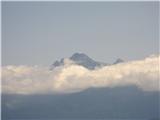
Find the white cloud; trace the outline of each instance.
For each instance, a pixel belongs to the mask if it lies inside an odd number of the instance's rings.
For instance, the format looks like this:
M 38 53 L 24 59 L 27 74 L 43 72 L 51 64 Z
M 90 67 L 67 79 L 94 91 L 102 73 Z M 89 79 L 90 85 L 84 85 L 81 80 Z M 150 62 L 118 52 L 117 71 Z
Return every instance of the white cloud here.
M 80 91 L 90 87 L 111 87 L 131 85 L 135 85 L 142 89 L 146 91 L 155 91 L 159 90 L 159 76 L 160 74 L 159 69 L 159 65 L 160 61 L 159 56 L 151 56 L 143 60 L 133 61 L 110 66 L 108 66 L 94 70 L 89 70 L 81 66 L 73 64 L 67 64 L 73 62 L 66 60 L 66 65 L 59 67 L 55 68 L 53 71 L 49 71 L 48 68 L 41 67 L 35 66 L 8 66 L 2 67 L 2 92 L 5 93 L 29 94 L 34 94 L 34 93 L 38 94 L 47 93 L 64 93 Z

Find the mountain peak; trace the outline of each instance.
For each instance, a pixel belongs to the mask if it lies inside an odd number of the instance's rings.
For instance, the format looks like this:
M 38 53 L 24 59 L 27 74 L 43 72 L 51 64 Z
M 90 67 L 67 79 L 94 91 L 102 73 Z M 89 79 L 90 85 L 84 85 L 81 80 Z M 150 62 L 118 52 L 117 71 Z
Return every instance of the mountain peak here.
M 79 52 L 75 53 L 70 57 L 68 58 L 75 63 L 75 64 L 80 65 L 88 69 L 92 70 L 96 68 L 97 67 L 105 66 L 107 64 L 95 61 L 89 57 L 85 54 L 83 53 L 77 53 Z M 56 67 L 61 66 L 65 64 L 63 59 L 59 60 L 61 61 L 56 61 L 56 62 L 52 64 L 51 69 L 51 70 Z
M 77 52 L 72 55 L 73 56 L 88 56 L 86 54 Z
M 71 60 L 76 61 L 87 60 L 91 60 L 91 61 L 93 60 L 86 55 L 87 54 L 81 53 L 74 53 L 70 58 Z

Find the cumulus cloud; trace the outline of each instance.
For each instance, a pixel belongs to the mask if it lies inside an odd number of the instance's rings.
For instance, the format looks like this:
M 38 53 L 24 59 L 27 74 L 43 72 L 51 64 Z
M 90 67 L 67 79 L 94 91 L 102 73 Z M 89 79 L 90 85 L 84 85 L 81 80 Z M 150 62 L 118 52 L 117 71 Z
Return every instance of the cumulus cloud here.
M 151 56 L 147 58 L 146 59 L 134 61 L 107 66 L 100 68 L 95 69 L 97 70 L 89 70 L 81 66 L 74 64 L 67 64 L 69 63 L 67 62 L 72 63 L 72 61 L 66 61 L 66 65 L 58 67 L 51 71 L 44 67 L 34 66 L 6 66 L 2 67 L 2 92 L 5 93 L 26 94 L 30 94 L 61 93 L 67 93 L 81 91 L 91 87 L 115 87 L 120 86 L 135 85 L 145 91 L 155 91 L 159 90 L 159 74 L 160 76 L 159 67 L 160 60 L 159 58 L 160 56 Z

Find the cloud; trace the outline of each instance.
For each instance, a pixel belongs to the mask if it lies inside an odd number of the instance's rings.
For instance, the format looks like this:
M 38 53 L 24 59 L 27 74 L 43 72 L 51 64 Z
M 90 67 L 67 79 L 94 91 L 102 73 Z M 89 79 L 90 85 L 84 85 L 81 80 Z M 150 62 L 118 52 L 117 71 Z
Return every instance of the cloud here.
M 48 68 L 36 66 L 6 66 L 2 67 L 2 92 L 5 93 L 26 94 L 30 94 L 61 93 L 67 93 L 81 91 L 91 87 L 115 87 L 120 86 L 135 85 L 145 91 L 155 91 L 159 90 L 159 74 L 160 76 L 159 67 L 160 60 L 159 58 L 160 56 L 151 56 L 143 60 L 140 60 L 123 63 L 118 64 L 109 66 L 101 67 L 103 68 L 98 68 L 95 70 L 89 70 L 81 66 L 73 64 L 67 64 L 69 63 L 67 62 L 72 63 L 72 61 L 66 61 L 66 64 L 64 66 L 58 67 L 51 71 Z

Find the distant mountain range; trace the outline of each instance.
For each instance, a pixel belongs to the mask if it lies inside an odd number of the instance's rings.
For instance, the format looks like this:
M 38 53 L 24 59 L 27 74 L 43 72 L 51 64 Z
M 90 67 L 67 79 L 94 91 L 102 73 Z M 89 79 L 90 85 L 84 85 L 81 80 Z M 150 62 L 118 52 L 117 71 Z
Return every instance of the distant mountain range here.
M 147 92 L 143 91 L 135 86 L 125 86 L 127 87 L 104 88 L 90 88 L 83 91 L 77 93 L 65 94 L 48 94 L 22 95 L 18 95 L 12 94 L 6 95 L 2 94 L 2 120 L 30 120 L 28 119 L 37 120 L 93 120 L 159 120 L 159 104 L 160 94 L 157 92 Z
M 71 57 L 67 58 L 75 63 L 75 64 L 80 65 L 90 70 L 94 70 L 96 68 L 105 66 L 109 65 L 113 65 L 111 64 L 105 63 L 96 61 L 86 55 L 87 54 L 81 53 L 74 53 Z M 52 64 L 50 70 L 51 68 L 51 70 L 55 68 L 55 67 L 62 66 L 66 63 L 64 62 L 65 58 L 62 58 L 60 61 L 56 61 Z M 112 64 L 117 64 L 125 61 L 123 61 L 123 60 L 119 58 L 120 59 L 118 59 Z

